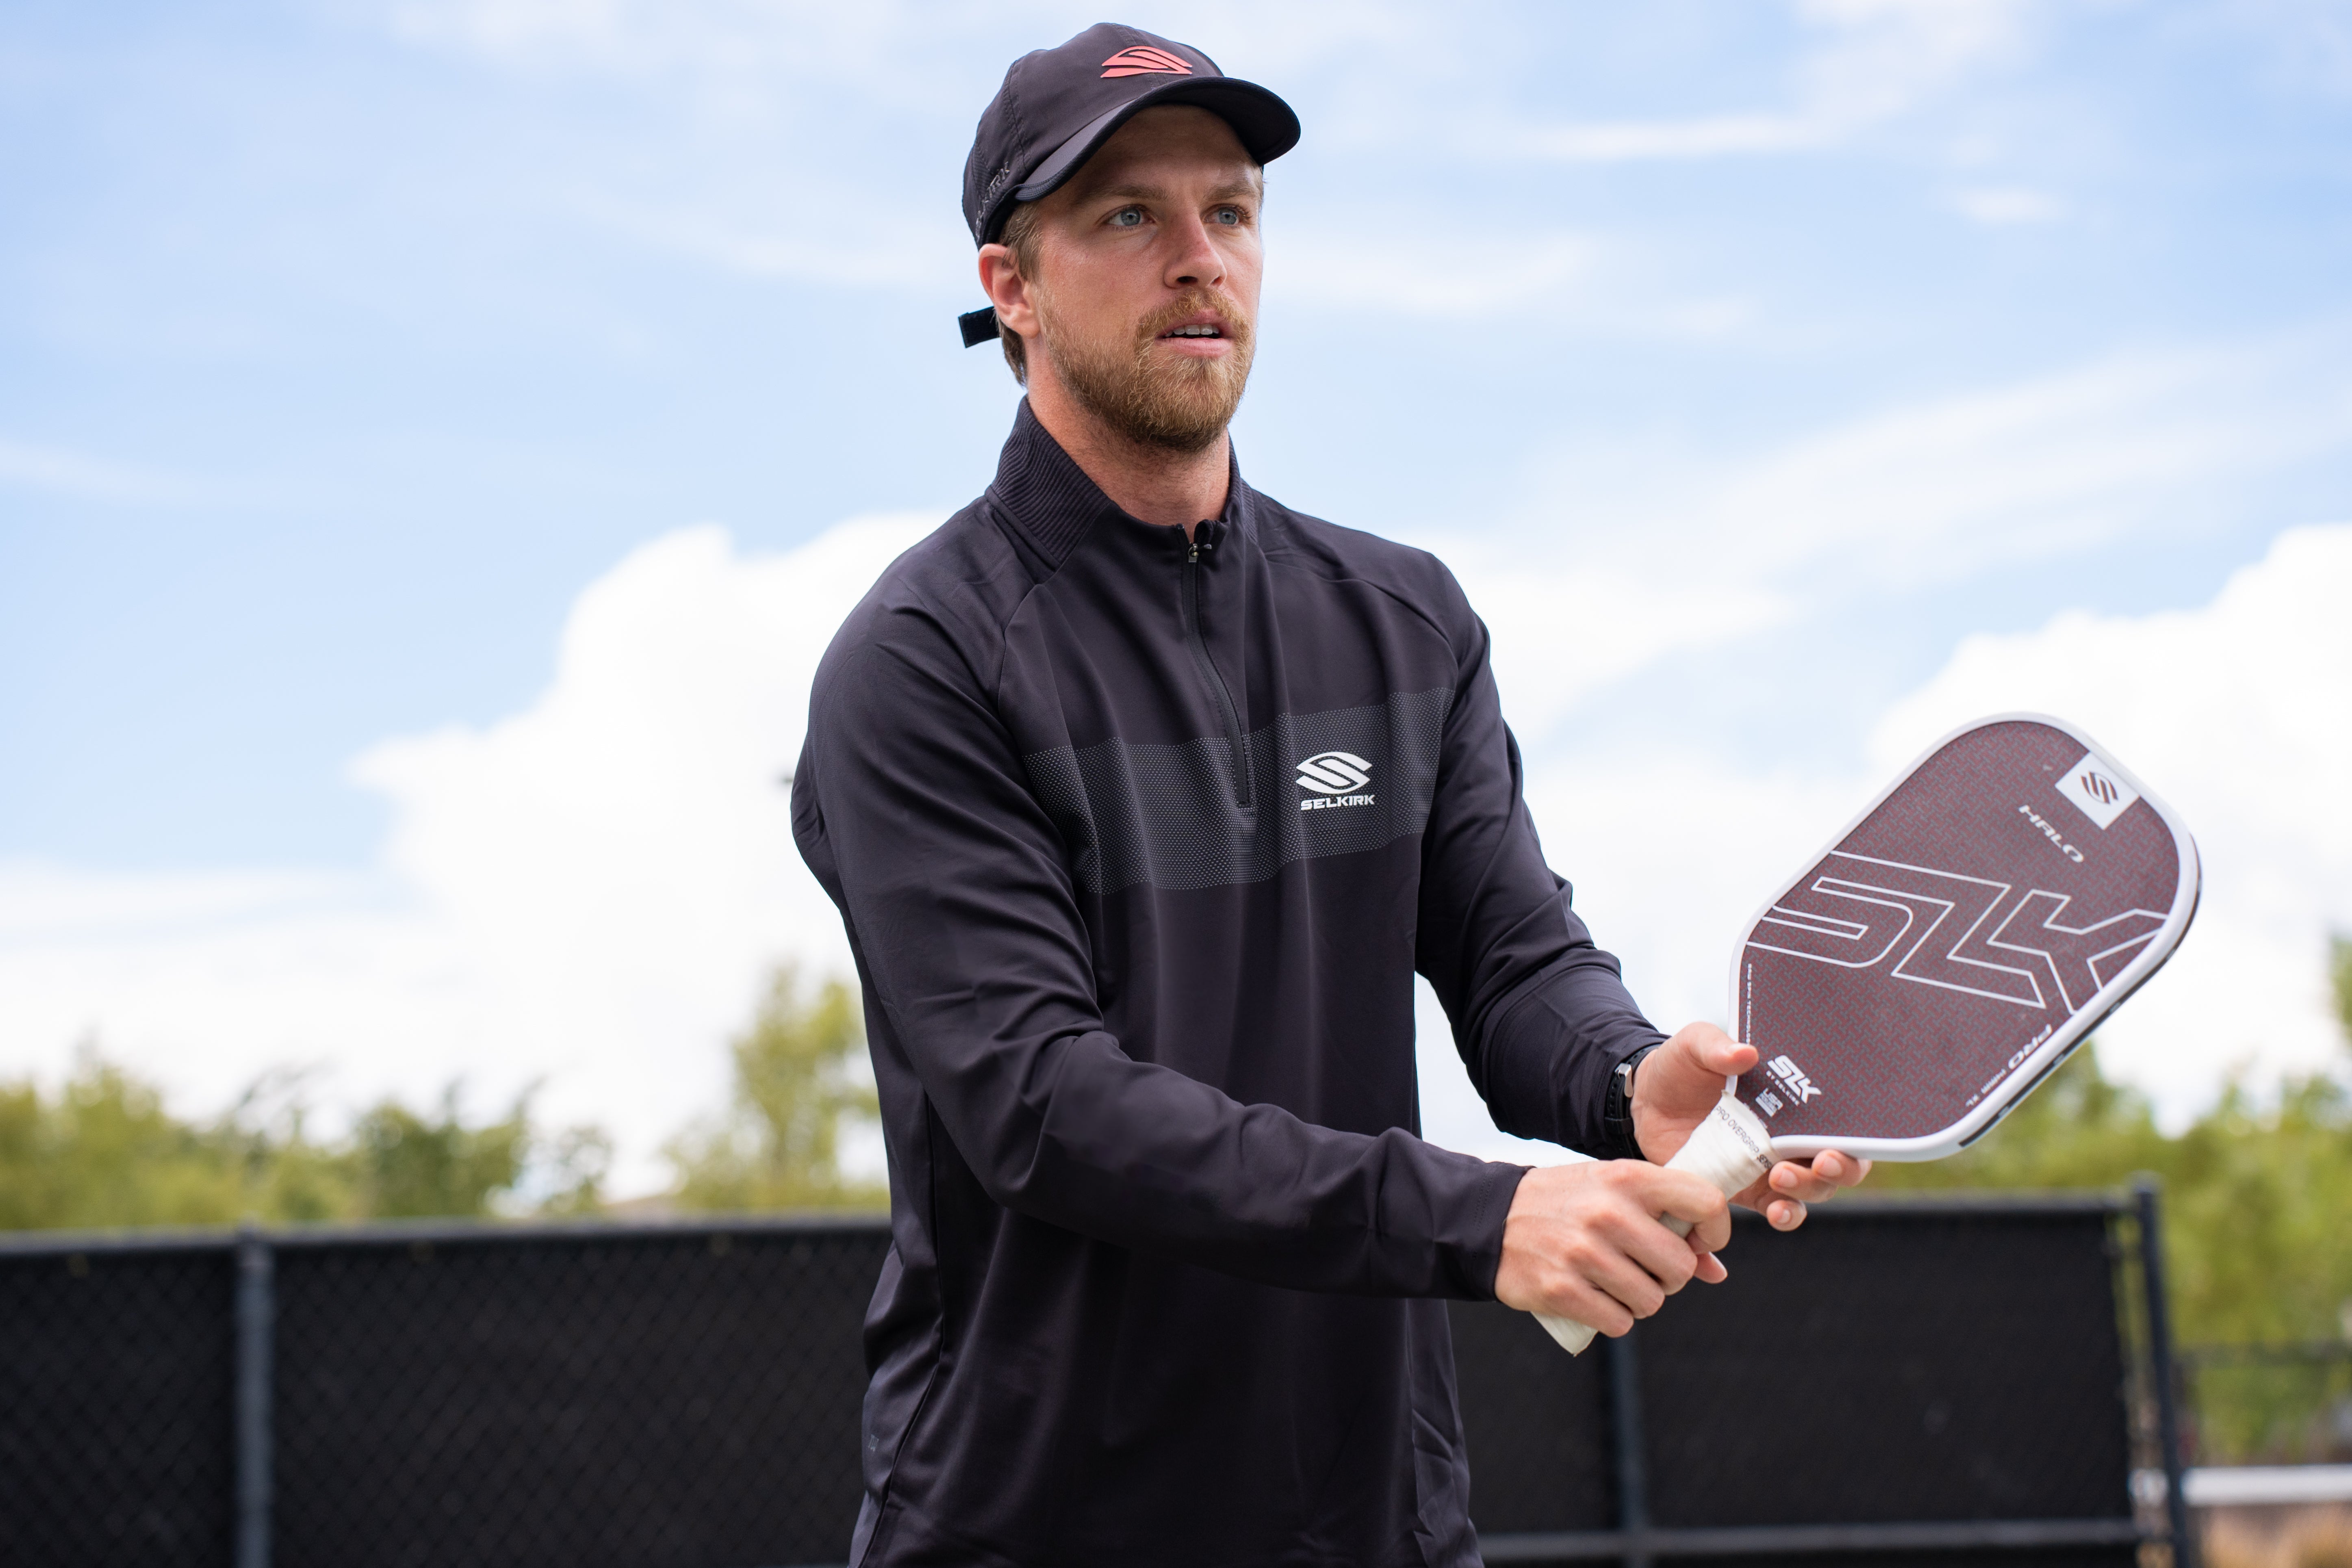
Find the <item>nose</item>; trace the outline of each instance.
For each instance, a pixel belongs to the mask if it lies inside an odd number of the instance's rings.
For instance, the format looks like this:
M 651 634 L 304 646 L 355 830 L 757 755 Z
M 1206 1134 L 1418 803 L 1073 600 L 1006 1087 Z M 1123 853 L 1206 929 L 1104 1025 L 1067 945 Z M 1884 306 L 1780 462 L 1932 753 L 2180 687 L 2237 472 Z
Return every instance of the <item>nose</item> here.
M 1208 227 L 1196 213 L 1184 218 L 1172 237 L 1165 280 L 1170 286 L 1179 288 L 1216 287 L 1224 283 L 1226 263 Z

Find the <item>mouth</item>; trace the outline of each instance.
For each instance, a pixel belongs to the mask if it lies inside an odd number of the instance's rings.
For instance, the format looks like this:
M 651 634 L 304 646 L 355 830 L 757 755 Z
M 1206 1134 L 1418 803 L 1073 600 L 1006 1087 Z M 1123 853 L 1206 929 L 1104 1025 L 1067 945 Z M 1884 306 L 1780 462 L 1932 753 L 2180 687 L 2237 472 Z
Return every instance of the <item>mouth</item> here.
M 1157 341 L 1180 345 L 1194 352 L 1217 352 L 1235 335 L 1229 322 L 1215 311 L 1199 311 L 1171 324 L 1157 334 Z

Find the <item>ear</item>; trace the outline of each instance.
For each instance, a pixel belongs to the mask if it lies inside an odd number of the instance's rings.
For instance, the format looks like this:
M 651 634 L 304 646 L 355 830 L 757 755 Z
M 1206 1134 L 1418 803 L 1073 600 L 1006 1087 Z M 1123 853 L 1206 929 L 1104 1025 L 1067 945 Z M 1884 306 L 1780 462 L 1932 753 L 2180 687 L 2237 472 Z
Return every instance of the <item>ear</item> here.
M 1027 279 L 1021 275 L 1012 250 L 1000 243 L 982 247 L 978 258 L 980 280 L 992 303 L 1002 329 L 1027 339 L 1038 336 L 1040 325 L 1033 291 Z

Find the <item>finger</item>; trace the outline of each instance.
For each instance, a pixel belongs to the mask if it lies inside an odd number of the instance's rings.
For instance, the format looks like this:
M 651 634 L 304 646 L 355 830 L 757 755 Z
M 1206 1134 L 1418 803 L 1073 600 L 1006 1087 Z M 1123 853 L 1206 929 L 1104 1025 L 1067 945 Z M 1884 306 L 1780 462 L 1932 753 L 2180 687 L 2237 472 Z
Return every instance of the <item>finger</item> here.
M 1767 1204 L 1764 1212 L 1769 1223 L 1777 1230 L 1785 1232 L 1796 1230 L 1803 1222 L 1808 1213 L 1804 1203 L 1786 1198 L 1776 1198 Z
M 1840 1188 L 1840 1184 L 1819 1173 L 1818 1160 L 1812 1169 L 1800 1163 L 1786 1162 L 1776 1164 L 1768 1175 L 1767 1184 L 1774 1194 L 1806 1202 L 1828 1201 Z
M 1842 1189 L 1856 1186 L 1866 1177 L 1871 1168 L 1871 1162 L 1841 1152 L 1832 1151 L 1814 1159 L 1812 1167 L 1816 1174 L 1825 1176 Z M 1830 1163 L 1825 1170 L 1823 1161 Z
M 1643 1171 L 1644 1191 L 1640 1195 L 1648 1211 L 1681 1219 L 1692 1226 L 1691 1239 L 1706 1251 L 1717 1251 L 1727 1244 L 1731 1233 L 1727 1199 L 1705 1179 L 1688 1172 L 1653 1167 Z
M 1629 1331 L 1636 1320 L 1633 1313 L 1608 1293 L 1580 1276 L 1564 1275 L 1553 1289 L 1547 1292 L 1543 1310 L 1584 1325 L 1607 1337 L 1619 1337 Z
M 1642 1264 L 1625 1251 L 1604 1246 L 1579 1262 L 1578 1271 L 1589 1285 L 1603 1292 L 1637 1319 L 1652 1316 L 1662 1307 L 1668 1291 Z M 1677 1249 L 1682 1247 L 1681 1240 L 1654 1225 L 1650 1227 L 1673 1240 Z M 1683 1267 L 1687 1269 L 1692 1258 L 1685 1247 Z
M 1705 1249 L 1645 1215 L 1627 1215 L 1603 1226 L 1603 1235 L 1615 1243 L 1625 1257 L 1666 1296 L 1678 1292 L 1696 1272 L 1698 1258 Z
M 1694 1276 L 1703 1283 L 1718 1284 L 1727 1279 L 1727 1269 L 1715 1254 L 1704 1252 L 1698 1254 L 1698 1261 Z
M 1769 1175 L 1769 1184 L 1776 1192 L 1807 1202 L 1825 1201 L 1840 1190 L 1859 1184 L 1868 1173 L 1872 1163 L 1832 1151 L 1813 1156 L 1810 1163 L 1785 1162 L 1776 1166 Z

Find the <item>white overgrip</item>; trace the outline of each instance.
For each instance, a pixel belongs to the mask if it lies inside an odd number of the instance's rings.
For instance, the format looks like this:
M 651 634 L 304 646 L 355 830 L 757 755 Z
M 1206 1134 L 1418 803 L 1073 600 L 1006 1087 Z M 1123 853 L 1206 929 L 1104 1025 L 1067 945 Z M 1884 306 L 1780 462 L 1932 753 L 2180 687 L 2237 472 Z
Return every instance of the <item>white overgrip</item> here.
M 1753 1111 L 1727 1091 L 1664 1168 L 1690 1172 L 1708 1181 L 1727 1198 L 1737 1194 L 1765 1175 L 1772 1165 L 1769 1133 Z M 1570 1355 L 1580 1354 L 1592 1342 L 1596 1330 L 1573 1321 L 1539 1312 L 1533 1315 Z M 1660 1222 L 1679 1236 L 1688 1235 L 1690 1222 L 1665 1215 Z

